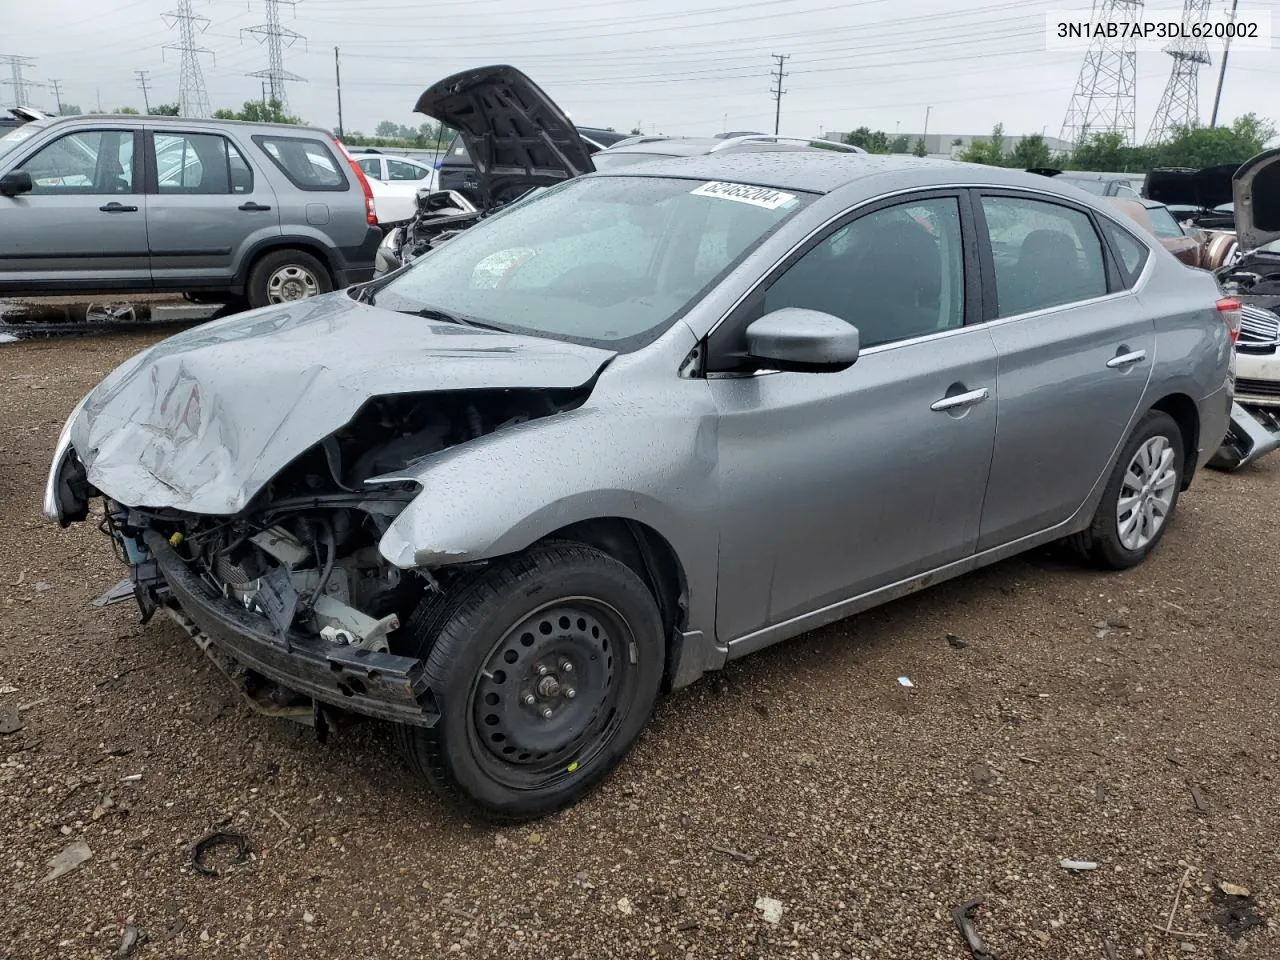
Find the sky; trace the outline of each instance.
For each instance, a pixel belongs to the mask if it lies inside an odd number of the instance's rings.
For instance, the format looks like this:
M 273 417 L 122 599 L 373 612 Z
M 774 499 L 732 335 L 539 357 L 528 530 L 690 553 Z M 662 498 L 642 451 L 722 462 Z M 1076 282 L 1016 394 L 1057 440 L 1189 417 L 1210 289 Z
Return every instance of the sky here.
M 1045 12 L 1080 7 L 1080 0 L 678 0 L 610 0 L 592 3 L 553 0 L 300 0 L 281 6 L 281 24 L 305 37 L 285 50 L 284 68 L 307 79 L 287 87 L 290 111 L 321 127 L 337 127 L 333 46 L 341 47 L 344 127 L 369 134 L 380 120 L 415 125 L 425 119 L 411 111 L 418 94 L 433 82 L 460 69 L 494 63 L 511 63 L 529 75 L 581 125 L 682 135 L 707 135 L 730 130 L 772 130 L 771 54 L 787 54 L 781 127 L 784 134 L 803 135 L 862 126 L 905 133 L 930 133 L 976 134 L 1003 122 L 1007 134 L 1059 134 L 1082 54 L 1046 51 Z M 147 71 L 152 104 L 178 100 L 179 55 L 162 47 L 179 39 L 161 17 L 177 0 L 0 0 L 0 53 L 31 57 L 27 80 L 60 80 L 63 101 L 88 109 L 144 105 L 134 71 Z M 245 74 L 267 67 L 267 49 L 243 29 L 266 21 L 264 0 L 193 0 L 194 11 L 210 20 L 200 40 L 213 54 L 201 58 L 212 107 L 233 107 L 260 96 L 260 81 Z M 1275 52 L 1233 52 L 1219 119 L 1252 111 L 1280 121 L 1280 63 Z M 1138 137 L 1143 138 L 1168 76 L 1172 58 L 1152 51 L 1138 56 Z M 1202 116 L 1208 120 L 1217 66 L 1201 72 Z M 1280 0 L 1241 0 L 1241 9 L 1280 11 Z M 52 87 L 32 87 L 29 101 L 53 108 Z M 0 104 L 11 102 L 12 90 L 0 85 Z M 1178 7 L 1177 0 L 1160 0 L 1147 6 Z

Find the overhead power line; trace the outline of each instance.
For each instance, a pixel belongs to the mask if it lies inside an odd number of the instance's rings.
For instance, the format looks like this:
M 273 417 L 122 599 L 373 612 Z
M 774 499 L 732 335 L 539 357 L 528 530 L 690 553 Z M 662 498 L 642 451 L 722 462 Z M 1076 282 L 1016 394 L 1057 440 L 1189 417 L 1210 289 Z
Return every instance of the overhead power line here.
M 207 29 L 210 22 L 208 18 L 193 13 L 191 0 L 178 0 L 178 8 L 161 16 L 170 30 L 176 26 L 179 30 L 180 42 L 163 45 L 162 50 L 175 50 L 180 53 L 179 116 L 193 118 L 208 118 L 212 112 L 200 61 L 201 54 L 213 55 L 212 51 L 198 44 L 195 37 Z
M 286 81 L 304 82 L 304 78 L 285 70 L 283 64 L 283 49 L 304 38 L 301 34 L 281 25 L 279 8 L 283 2 L 295 7 L 298 0 L 265 0 L 266 23 L 247 28 L 243 31 L 255 35 L 260 43 L 265 43 L 268 50 L 268 68 L 252 72 L 248 76 L 262 79 L 267 82 L 271 99 L 277 103 L 282 111 L 287 112 L 288 101 L 285 86 Z
M 1134 143 L 1136 120 L 1136 37 L 1112 38 L 1102 36 L 1092 41 L 1083 61 L 1061 132 L 1062 139 L 1078 144 L 1091 134 L 1115 132 L 1123 134 L 1127 144 Z M 1144 0 L 1094 0 L 1092 20 L 1107 22 L 1137 22 L 1142 12 Z
M 1166 52 L 1174 59 L 1170 76 L 1148 132 L 1147 144 L 1156 144 L 1170 138 L 1178 127 L 1197 125 L 1199 118 L 1198 78 L 1201 67 L 1210 63 L 1207 40 L 1189 37 L 1175 41 L 1166 47 Z M 1182 23 L 1188 34 L 1194 27 L 1204 22 L 1209 13 L 1212 0 L 1184 0 Z
M 0 83 L 9 86 L 12 90 L 13 106 L 23 106 L 28 104 L 28 86 L 33 84 L 24 78 L 23 69 L 33 66 L 35 61 L 28 57 L 13 55 L 0 55 L 0 66 L 9 65 L 11 72 L 11 79 Z

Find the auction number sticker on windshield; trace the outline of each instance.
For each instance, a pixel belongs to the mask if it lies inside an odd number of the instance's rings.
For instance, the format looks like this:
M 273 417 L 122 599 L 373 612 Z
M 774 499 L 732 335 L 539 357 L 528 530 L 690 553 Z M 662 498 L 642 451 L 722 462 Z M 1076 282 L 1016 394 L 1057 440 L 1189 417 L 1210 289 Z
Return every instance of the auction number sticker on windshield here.
M 795 195 L 783 192 L 772 188 L 724 182 L 709 182 L 691 191 L 692 195 L 725 199 L 749 204 L 771 210 L 775 210 L 795 200 Z

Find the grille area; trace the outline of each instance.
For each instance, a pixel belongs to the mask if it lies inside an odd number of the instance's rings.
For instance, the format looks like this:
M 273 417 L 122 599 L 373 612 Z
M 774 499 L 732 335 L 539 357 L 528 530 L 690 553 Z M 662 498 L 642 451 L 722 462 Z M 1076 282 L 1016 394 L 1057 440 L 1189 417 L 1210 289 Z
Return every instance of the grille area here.
M 1240 332 L 1238 343 L 1244 346 L 1275 346 L 1280 337 L 1280 316 L 1269 310 L 1247 304 L 1242 307 Z
M 1245 378 L 1237 378 L 1235 385 L 1237 397 L 1245 395 L 1280 399 L 1280 381 L 1275 381 Z

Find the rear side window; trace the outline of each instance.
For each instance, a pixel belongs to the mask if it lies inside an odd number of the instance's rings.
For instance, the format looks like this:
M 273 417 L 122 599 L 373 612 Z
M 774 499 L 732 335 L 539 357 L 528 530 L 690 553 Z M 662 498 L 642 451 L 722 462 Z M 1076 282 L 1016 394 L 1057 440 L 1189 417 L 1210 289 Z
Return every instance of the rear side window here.
M 1101 241 L 1088 215 L 1076 209 L 1043 201 L 1011 197 L 986 196 L 982 199 L 994 264 L 998 303 L 998 316 L 1007 317 L 1090 299 L 1107 294 L 1106 270 Z
M 1107 220 L 1101 219 L 1102 229 L 1117 259 L 1125 289 L 1131 288 L 1136 282 L 1149 255 L 1149 250 L 1145 245 L 1126 230 Z
M 187 194 L 206 195 L 251 193 L 253 185 L 252 171 L 238 149 L 221 135 L 186 133 L 154 133 L 153 138 L 156 159 L 157 187 L 159 194 Z
M 426 168 L 415 164 L 393 159 L 387 159 L 388 180 L 393 181 L 414 181 L 424 179 L 430 171 Z
M 339 162 L 323 141 L 310 138 L 259 135 L 252 137 L 254 141 L 295 186 L 306 191 L 332 191 L 339 192 L 348 190 L 348 182 Z

